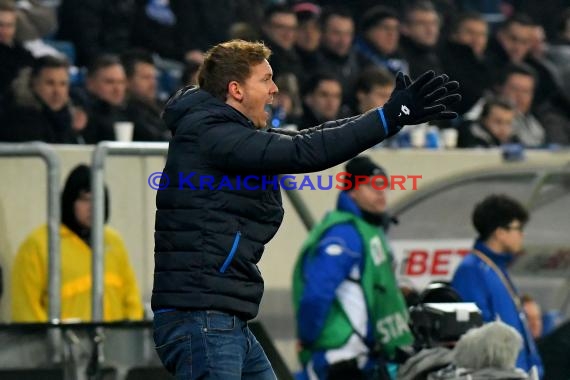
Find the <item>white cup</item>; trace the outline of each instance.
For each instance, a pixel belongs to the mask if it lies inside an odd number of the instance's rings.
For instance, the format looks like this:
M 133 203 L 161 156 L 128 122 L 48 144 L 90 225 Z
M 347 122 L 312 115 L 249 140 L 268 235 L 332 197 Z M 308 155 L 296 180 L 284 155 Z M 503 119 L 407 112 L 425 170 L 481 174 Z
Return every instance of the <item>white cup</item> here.
M 115 122 L 114 124 L 115 140 L 122 142 L 129 142 L 133 140 L 134 123 L 129 121 L 122 121 L 120 122 Z
M 458 139 L 458 131 L 454 128 L 446 128 L 441 130 L 441 133 L 444 146 L 448 149 L 456 148 L 457 147 Z
M 418 148 L 422 148 L 425 146 L 426 140 L 426 130 L 424 126 L 415 126 L 410 132 L 410 143 L 412 147 Z

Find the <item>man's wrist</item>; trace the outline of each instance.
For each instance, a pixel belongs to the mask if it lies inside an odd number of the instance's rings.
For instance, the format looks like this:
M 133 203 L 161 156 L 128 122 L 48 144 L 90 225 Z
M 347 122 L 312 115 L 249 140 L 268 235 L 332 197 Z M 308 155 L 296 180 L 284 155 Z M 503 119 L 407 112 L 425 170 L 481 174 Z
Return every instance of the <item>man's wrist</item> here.
M 380 117 L 380 120 L 386 136 L 389 134 L 389 128 L 388 121 L 386 117 L 382 106 L 377 109 L 377 111 Z

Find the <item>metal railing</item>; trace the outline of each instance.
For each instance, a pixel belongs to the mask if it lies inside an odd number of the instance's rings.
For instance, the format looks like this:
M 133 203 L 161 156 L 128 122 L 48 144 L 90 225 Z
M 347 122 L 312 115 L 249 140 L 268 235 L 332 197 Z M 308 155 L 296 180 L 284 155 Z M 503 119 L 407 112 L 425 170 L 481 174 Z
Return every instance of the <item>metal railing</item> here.
M 48 321 L 55 324 L 59 323 L 61 312 L 61 276 L 60 237 L 59 233 L 61 221 L 60 194 L 60 181 L 61 167 L 60 160 L 54 149 L 48 144 L 41 142 L 30 142 L 32 143 L 12 144 L 0 143 L 0 157 L 41 157 L 47 165 L 47 182 L 48 192 L 47 203 L 48 237 Z
M 285 191 L 285 193 L 301 220 L 307 231 L 310 231 L 315 225 L 315 220 L 312 214 L 306 204 L 303 200 L 300 194 L 300 191 L 296 189 Z M 281 175 L 280 178 L 284 178 Z
M 93 204 L 91 246 L 92 244 L 92 322 L 103 322 L 104 267 L 104 243 L 103 239 L 104 221 L 104 180 L 105 158 L 109 155 L 136 156 L 139 155 L 165 155 L 168 151 L 168 143 L 118 142 L 105 141 L 100 143 L 96 146 L 92 156 L 91 177 L 92 199 Z

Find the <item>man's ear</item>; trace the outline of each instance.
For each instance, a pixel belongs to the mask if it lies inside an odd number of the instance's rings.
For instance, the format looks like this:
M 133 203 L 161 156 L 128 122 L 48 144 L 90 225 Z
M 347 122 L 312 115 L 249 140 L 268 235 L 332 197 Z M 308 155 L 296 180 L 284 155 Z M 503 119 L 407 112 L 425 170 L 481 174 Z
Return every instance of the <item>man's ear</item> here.
M 236 81 L 231 81 L 228 85 L 228 96 L 233 99 L 237 101 L 241 101 L 243 98 L 243 93 L 240 84 Z
M 495 238 L 497 240 L 501 240 L 507 231 L 503 228 L 499 227 L 491 234 L 491 237 Z

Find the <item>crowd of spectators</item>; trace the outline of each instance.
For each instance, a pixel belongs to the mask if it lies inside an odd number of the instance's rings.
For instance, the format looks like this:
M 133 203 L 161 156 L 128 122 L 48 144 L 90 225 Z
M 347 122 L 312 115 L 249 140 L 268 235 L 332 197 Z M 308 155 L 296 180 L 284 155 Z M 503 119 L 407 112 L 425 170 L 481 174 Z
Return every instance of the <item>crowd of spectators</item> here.
M 347 1 L 195 0 L 190 4 L 182 0 L 0 0 L 0 142 L 42 141 L 60 144 L 93 144 L 103 140 L 116 140 L 113 124 L 122 120 L 134 123 L 134 141 L 168 141 L 171 135 L 160 118 L 163 102 L 179 87 L 196 84 L 196 75 L 205 52 L 216 43 L 233 38 L 264 41 L 273 51 L 270 61 L 280 92 L 271 108 L 269 126 L 280 127 L 288 125 L 300 130 L 330 120 L 361 113 L 384 104 L 394 85 L 394 75 L 401 70 L 413 78 L 428 70 L 446 73 L 461 83 L 462 100 L 454 109 L 461 115 L 457 120 L 437 125 L 441 129 L 458 129 L 458 147 L 493 147 L 515 143 L 532 148 L 570 145 L 570 40 L 570 10 L 561 2 L 516 1 L 418 0 L 376 2 L 363 0 Z

